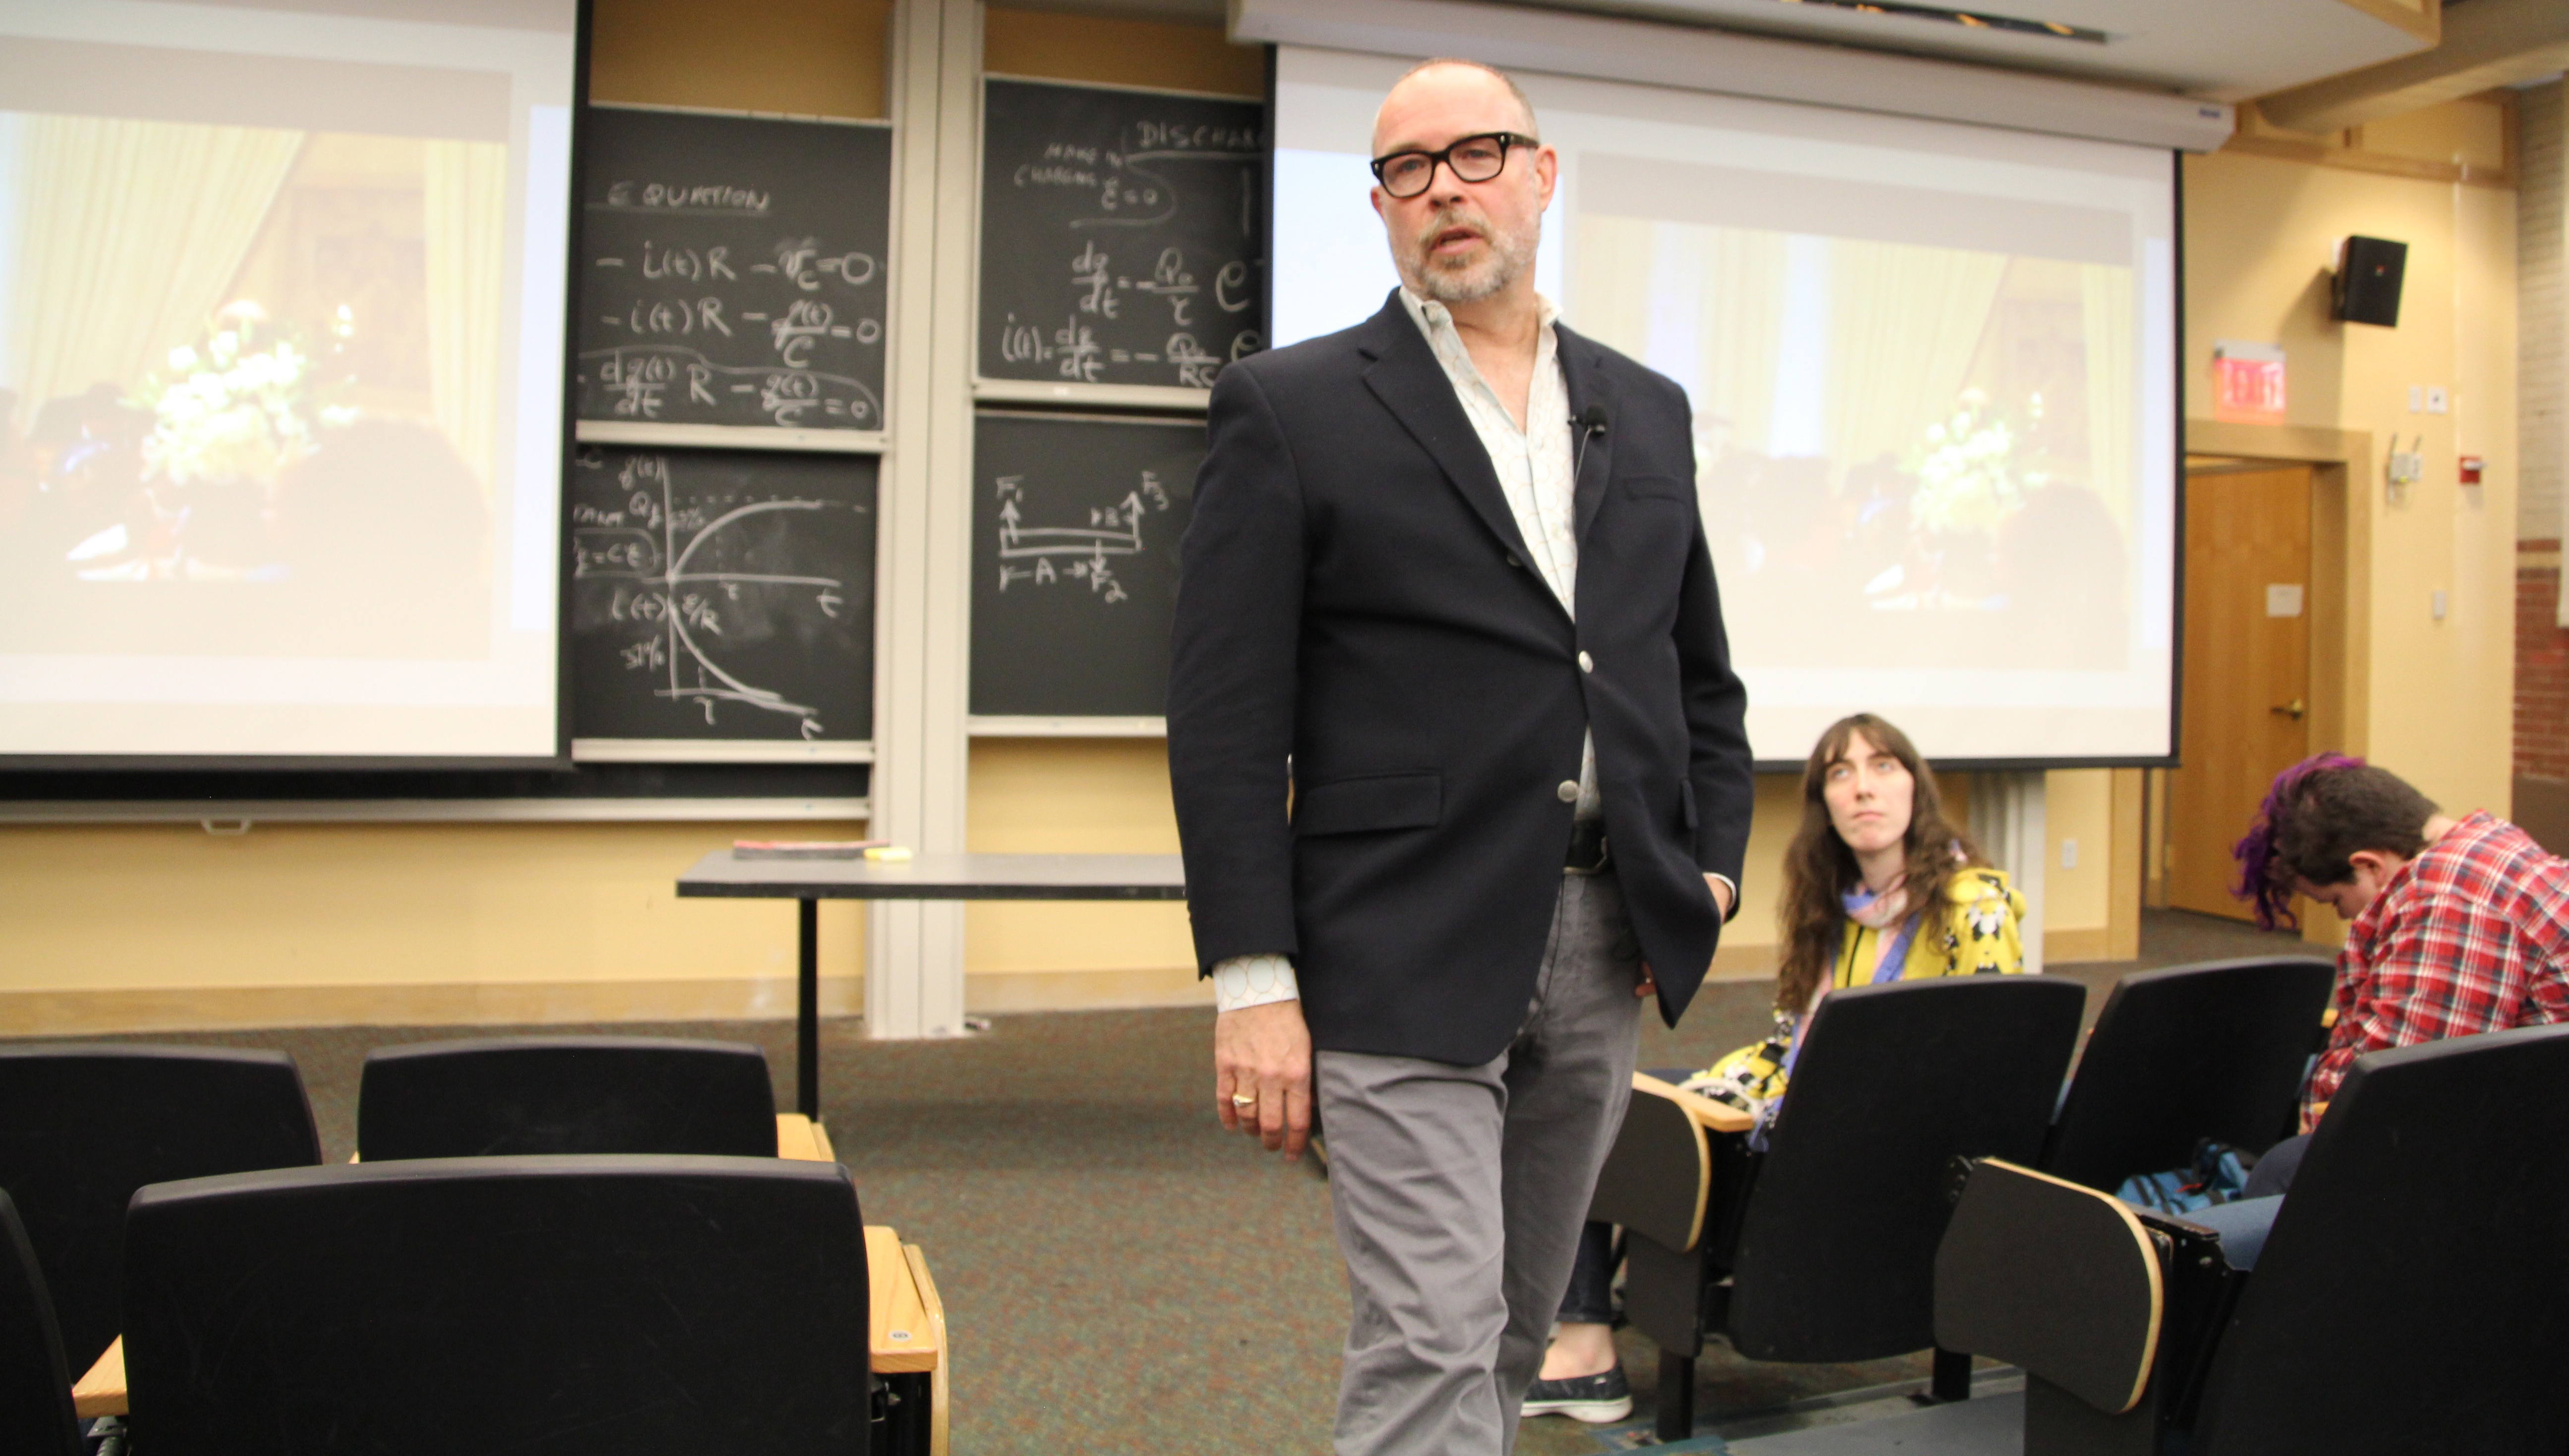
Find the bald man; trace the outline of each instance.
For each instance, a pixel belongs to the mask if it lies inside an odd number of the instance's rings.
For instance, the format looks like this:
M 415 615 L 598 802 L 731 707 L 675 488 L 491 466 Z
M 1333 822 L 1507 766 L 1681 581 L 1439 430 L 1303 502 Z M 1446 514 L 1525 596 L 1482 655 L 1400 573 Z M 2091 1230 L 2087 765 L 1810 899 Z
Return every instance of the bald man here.
M 1353 1306 L 1335 1422 L 1339 1453 L 1507 1452 L 1566 1282 L 1596 1176 L 1628 1101 L 1642 999 L 1673 1023 L 1702 979 L 1734 898 L 1751 803 L 1750 759 L 1696 501 L 1688 403 L 1675 384 L 1560 325 L 1532 277 L 1559 164 L 1514 82 L 1478 64 L 1438 60 L 1411 71 L 1386 96 L 1375 123 L 1372 193 L 1402 284 L 1364 325 L 1233 364 L 1219 376 L 1183 561 L 1169 707 L 1170 749 L 1199 966 L 1216 981 L 1216 1108 L 1224 1123 L 1293 1157 L 1305 1145 L 1315 1094 Z

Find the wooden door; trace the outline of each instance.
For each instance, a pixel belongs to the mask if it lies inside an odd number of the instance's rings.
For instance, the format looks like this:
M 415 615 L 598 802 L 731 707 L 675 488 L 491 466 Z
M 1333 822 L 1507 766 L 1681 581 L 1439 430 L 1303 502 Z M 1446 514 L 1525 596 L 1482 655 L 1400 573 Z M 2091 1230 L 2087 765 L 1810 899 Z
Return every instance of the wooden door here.
M 2251 917 L 2248 906 L 2228 893 L 2236 868 L 2230 849 L 2247 830 L 2273 776 L 2308 754 L 2312 471 L 2306 466 L 2197 472 L 2187 478 L 2184 571 L 2184 635 L 2181 674 L 2180 767 L 2167 775 L 2166 887 L 2171 907 L 2242 919 Z

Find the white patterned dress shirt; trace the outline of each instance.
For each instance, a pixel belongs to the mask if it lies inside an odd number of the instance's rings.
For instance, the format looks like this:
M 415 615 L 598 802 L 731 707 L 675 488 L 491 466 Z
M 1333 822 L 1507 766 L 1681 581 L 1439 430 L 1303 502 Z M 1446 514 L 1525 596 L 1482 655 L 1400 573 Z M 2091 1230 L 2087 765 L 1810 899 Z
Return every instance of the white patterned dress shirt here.
M 1532 565 L 1574 619 L 1578 554 L 1575 519 L 1575 425 L 1569 409 L 1567 383 L 1558 359 L 1555 304 L 1540 296 L 1536 356 L 1522 429 L 1474 363 L 1444 304 L 1419 297 L 1404 286 L 1397 296 L 1437 357 L 1491 462 Z M 1216 964 L 1213 973 L 1218 1010 L 1228 1011 L 1298 997 L 1298 985 L 1290 959 L 1280 953 L 1235 956 Z M 1603 814 L 1592 733 L 1584 739 L 1574 821 L 1589 822 Z

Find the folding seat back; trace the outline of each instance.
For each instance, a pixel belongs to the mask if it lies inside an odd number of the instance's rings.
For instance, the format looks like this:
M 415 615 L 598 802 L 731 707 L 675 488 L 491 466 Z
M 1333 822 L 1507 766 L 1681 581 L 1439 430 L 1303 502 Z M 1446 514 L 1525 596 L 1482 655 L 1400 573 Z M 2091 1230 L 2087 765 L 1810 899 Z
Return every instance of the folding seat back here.
M 71 1375 L 40 1270 L 11 1200 L 0 1192 L 0 1450 L 32 1456 L 79 1456 L 84 1449 L 71 1398 Z
M 2553 1025 L 2424 1044 L 2361 1057 L 2320 1124 L 2213 1357 L 2193 1437 L 2196 1456 L 2313 1452 L 2341 1456 L 2432 1450 L 2560 1452 L 2569 1437 L 2569 1025 Z
M 128 1201 L 146 1184 L 225 1173 L 316 1164 L 321 1154 L 303 1084 L 290 1057 L 273 1051 L 108 1044 L 0 1046 L 0 1188 L 13 1198 L 52 1297 L 67 1361 L 75 1374 L 86 1370 L 119 1333 L 116 1283 Z
M 1735 1349 L 1756 1360 L 1849 1361 L 1915 1351 L 1933 1344 L 1933 1266 L 1949 1215 L 1948 1166 L 1957 1156 L 2029 1160 L 2038 1152 L 2076 1036 L 2085 990 L 2075 982 L 2039 976 L 1977 976 L 1902 982 L 1832 991 L 1810 1019 L 1790 1084 L 1740 1223 L 1725 1324 Z
M 369 1053 L 362 1074 L 358 1113 L 358 1152 L 368 1162 L 477 1156 L 590 1153 L 738 1156 L 773 1156 L 778 1148 L 774 1101 L 764 1054 L 748 1043 L 633 1037 L 586 1036 L 460 1040 L 381 1048 Z
M 403 1161 L 209 1179 L 152 1187 L 136 1200 L 129 1227 L 126 1340 L 131 1416 L 137 1448 L 162 1456 L 223 1456 L 246 1451 L 366 1451 L 398 1456 L 485 1456 L 496 1451 L 542 1451 L 550 1456 L 699 1456 L 708 1452 L 852 1456 L 867 1449 L 870 1431 L 869 1290 L 860 1213 L 851 1175 L 839 1164 L 747 1158 L 593 1155 Z
M 2332 962 L 2312 957 L 2261 957 L 2164 968 L 2125 976 L 2112 988 L 2090 1035 L 2044 1152 L 2040 1169 L 2068 1181 L 2109 1192 L 2133 1175 L 2185 1167 L 2204 1137 L 2260 1153 L 2284 1134 L 2335 975 Z

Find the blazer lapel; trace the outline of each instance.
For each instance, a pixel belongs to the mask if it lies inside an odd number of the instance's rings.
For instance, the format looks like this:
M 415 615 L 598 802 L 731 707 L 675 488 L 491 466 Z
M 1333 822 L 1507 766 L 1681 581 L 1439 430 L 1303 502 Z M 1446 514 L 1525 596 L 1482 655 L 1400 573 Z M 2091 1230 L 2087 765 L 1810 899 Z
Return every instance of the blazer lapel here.
M 1439 360 L 1394 294 L 1365 328 L 1357 348 L 1373 361 L 1363 374 L 1364 382 L 1397 421 L 1432 458 L 1491 532 L 1522 559 L 1528 551 L 1488 456 Z
M 1604 499 L 1611 469 L 1617 399 L 1602 368 L 1597 346 L 1564 326 L 1556 324 L 1557 353 L 1562 365 L 1572 421 L 1579 421 L 1593 404 L 1605 407 L 1609 428 L 1594 434 L 1573 423 L 1573 449 L 1577 475 L 1574 484 L 1574 527 L 1576 538 L 1584 545 L 1592 523 Z

